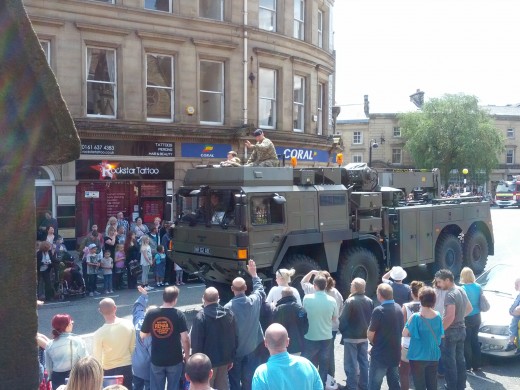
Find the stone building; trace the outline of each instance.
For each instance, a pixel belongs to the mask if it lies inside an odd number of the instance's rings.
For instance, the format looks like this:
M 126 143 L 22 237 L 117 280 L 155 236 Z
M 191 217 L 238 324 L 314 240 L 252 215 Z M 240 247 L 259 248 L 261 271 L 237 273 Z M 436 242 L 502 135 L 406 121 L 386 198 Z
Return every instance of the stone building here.
M 108 217 L 122 210 L 129 221 L 139 215 L 148 223 L 156 216 L 171 219 L 171 196 L 182 181 L 186 169 L 201 164 L 214 164 L 226 158 L 227 151 L 233 149 L 245 160 L 244 140 L 253 140 L 252 131 L 260 126 L 275 144 L 279 155 L 298 156 L 300 166 L 326 164 L 330 156 L 335 67 L 332 20 L 334 0 L 24 0 L 25 6 L 72 115 L 82 143 L 80 160 L 68 164 L 42 167 L 36 180 L 37 212 L 50 209 L 58 220 L 60 233 L 72 245 L 76 237 L 84 236 L 94 222 L 104 229 Z

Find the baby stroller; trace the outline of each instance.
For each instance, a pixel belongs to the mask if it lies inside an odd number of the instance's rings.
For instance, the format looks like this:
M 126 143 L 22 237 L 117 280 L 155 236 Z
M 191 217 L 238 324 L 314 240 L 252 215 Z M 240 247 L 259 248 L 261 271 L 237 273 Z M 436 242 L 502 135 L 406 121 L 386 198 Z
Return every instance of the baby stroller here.
M 60 274 L 60 279 L 58 289 L 58 295 L 61 300 L 86 296 L 86 288 L 82 273 L 79 267 L 75 262 L 73 257 L 67 252 L 65 252 L 60 262 L 65 266 Z

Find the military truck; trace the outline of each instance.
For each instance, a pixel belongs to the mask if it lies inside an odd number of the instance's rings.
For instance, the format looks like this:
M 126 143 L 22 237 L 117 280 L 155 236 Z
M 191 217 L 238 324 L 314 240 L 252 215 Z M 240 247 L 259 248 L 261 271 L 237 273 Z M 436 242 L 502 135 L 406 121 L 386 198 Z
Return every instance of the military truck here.
M 196 274 L 209 284 L 228 292 L 230 283 L 236 276 L 245 275 L 246 260 L 255 259 L 260 277 L 269 284 L 278 268 L 293 268 L 297 271 L 292 284 L 298 288 L 300 279 L 311 269 L 325 269 L 334 275 L 340 292 L 348 294 L 351 279 L 361 277 L 367 281 L 367 292 L 374 293 L 383 271 L 395 265 L 400 265 L 405 268 L 426 264 L 432 273 L 441 268 L 447 268 L 457 275 L 465 264 L 478 273 L 484 270 L 488 256 L 494 254 L 494 242 L 489 203 L 476 198 L 449 199 L 411 206 L 401 206 L 403 194 L 399 189 L 379 186 L 377 174 L 367 166 L 358 164 L 354 166 L 298 169 L 290 167 L 202 167 L 187 170 L 183 184 L 176 194 L 177 211 L 173 258 L 187 272 Z

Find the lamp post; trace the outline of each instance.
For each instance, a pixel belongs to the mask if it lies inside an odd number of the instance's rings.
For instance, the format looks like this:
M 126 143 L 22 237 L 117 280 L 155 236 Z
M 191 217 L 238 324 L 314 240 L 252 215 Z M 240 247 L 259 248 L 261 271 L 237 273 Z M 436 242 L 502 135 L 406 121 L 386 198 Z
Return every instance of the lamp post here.
M 467 187 L 466 189 L 467 180 L 467 176 L 468 172 L 469 172 L 467 168 L 464 168 L 462 171 L 464 179 L 463 178 L 464 187 L 464 191 L 463 191 L 465 194 Z
M 379 145 L 375 139 L 371 139 L 369 143 L 369 159 L 368 166 L 371 167 L 372 163 L 372 149 L 378 148 Z

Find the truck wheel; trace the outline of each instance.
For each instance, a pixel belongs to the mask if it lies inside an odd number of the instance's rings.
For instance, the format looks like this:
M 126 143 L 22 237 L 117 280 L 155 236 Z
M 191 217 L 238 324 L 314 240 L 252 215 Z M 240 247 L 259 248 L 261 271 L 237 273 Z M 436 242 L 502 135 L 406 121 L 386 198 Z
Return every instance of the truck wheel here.
M 375 294 L 379 278 L 379 266 L 376 256 L 371 252 L 364 248 L 353 248 L 346 251 L 342 251 L 340 254 L 339 265 L 337 274 L 339 279 L 337 282 L 339 291 L 346 297 L 350 294 L 350 284 L 354 278 L 359 277 L 366 281 L 366 296 L 372 296 Z
M 296 272 L 291 281 L 290 285 L 298 290 L 303 301 L 304 294 L 305 295 L 301 286 L 301 281 L 304 276 L 312 270 L 319 270 L 320 268 L 318 264 L 314 260 L 308 256 L 300 254 L 294 254 L 288 256 L 281 264 L 280 268 L 284 268 L 289 269 L 294 268 Z
M 465 263 L 473 270 L 475 274 L 479 274 L 483 272 L 486 266 L 487 261 L 488 257 L 488 244 L 487 240 L 485 236 L 481 231 L 477 230 L 472 230 L 466 240 L 464 248 L 464 255 Z
M 428 264 L 428 268 L 431 273 L 434 274 L 441 269 L 449 269 L 455 277 L 459 275 L 462 267 L 462 249 L 460 241 L 457 237 L 451 234 L 445 233 L 438 238 L 435 250 L 435 262 Z

